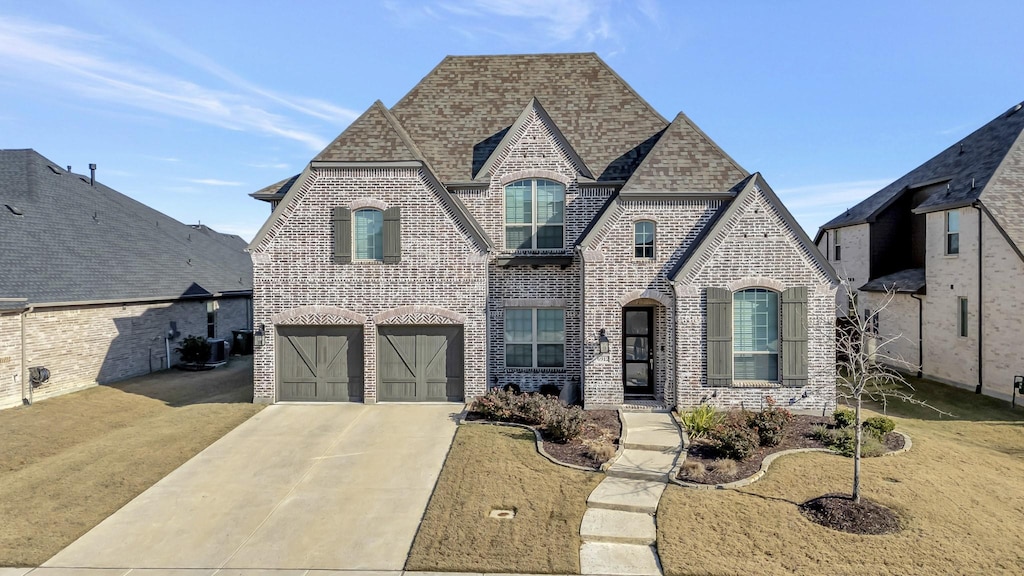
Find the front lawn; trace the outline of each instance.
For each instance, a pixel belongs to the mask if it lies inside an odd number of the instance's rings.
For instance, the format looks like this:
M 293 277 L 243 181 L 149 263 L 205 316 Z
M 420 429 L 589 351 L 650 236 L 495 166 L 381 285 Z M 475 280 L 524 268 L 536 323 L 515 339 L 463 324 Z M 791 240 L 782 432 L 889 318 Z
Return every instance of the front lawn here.
M 579 530 L 589 494 L 603 478 L 602 474 L 583 472 L 555 465 L 538 455 L 533 432 L 518 428 L 487 425 L 466 425 L 459 428 L 412 547 L 406 570 L 464 572 L 579 573 Z M 515 510 L 514 519 L 499 519 L 488 517 L 493 509 Z
M 669 485 L 658 509 L 658 548 L 666 575 L 699 574 L 884 574 L 1021 573 L 1024 569 L 1024 549 L 1015 543 L 1024 509 L 1024 416 L 1021 411 L 1011 412 L 1006 403 L 950 387 L 913 380 L 918 396 L 955 415 L 951 419 L 920 407 L 890 402 L 888 413 L 913 440 L 913 449 L 904 454 L 863 460 L 863 495 L 900 513 L 905 530 L 890 536 L 861 536 L 842 533 L 812 523 L 801 515 L 796 504 L 830 492 L 851 492 L 852 459 L 821 453 L 789 455 L 774 463 L 767 475 L 755 484 L 737 490 L 699 491 Z
M 262 408 L 252 404 L 252 358 L 235 359 L 228 367 L 200 373 L 169 371 L 41 401 L 30 407 L 17 407 L 0 412 L 0 566 L 35 566 L 41 564 L 146 489 Z

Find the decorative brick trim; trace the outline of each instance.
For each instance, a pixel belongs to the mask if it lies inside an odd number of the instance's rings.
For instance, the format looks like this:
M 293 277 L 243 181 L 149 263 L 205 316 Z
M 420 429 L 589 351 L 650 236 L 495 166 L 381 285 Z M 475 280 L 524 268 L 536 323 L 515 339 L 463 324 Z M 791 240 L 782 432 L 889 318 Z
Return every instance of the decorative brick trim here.
M 650 289 L 644 290 L 635 290 L 627 293 L 619 298 L 619 304 L 624 307 L 637 300 L 644 299 L 654 300 L 658 302 L 667 309 L 672 309 L 672 301 L 659 291 Z
M 400 306 L 380 313 L 373 317 L 374 324 L 385 324 L 463 324 L 467 321 L 464 315 L 437 306 Z
M 736 280 L 728 284 L 727 288 L 733 292 L 749 288 L 767 288 L 779 292 L 783 291 L 788 287 L 783 283 L 774 279 L 763 277 L 745 277 Z
M 582 251 L 583 260 L 586 262 L 590 262 L 597 263 L 605 261 L 604 253 L 599 250 L 588 250 L 590 249 Z
M 509 183 L 525 179 L 540 178 L 559 182 L 567 187 L 574 181 L 569 177 L 553 170 L 539 169 L 527 169 L 511 172 L 506 174 L 501 177 L 498 182 L 503 187 Z
M 364 197 L 355 199 L 349 204 L 350 211 L 354 211 L 361 209 L 370 208 L 382 211 L 386 210 L 389 207 L 388 204 L 380 200 L 373 198 Z
M 365 316 L 343 308 L 331 306 L 314 305 L 295 307 L 276 314 L 271 315 L 271 322 L 276 325 L 323 325 L 346 324 L 363 324 L 366 320 Z

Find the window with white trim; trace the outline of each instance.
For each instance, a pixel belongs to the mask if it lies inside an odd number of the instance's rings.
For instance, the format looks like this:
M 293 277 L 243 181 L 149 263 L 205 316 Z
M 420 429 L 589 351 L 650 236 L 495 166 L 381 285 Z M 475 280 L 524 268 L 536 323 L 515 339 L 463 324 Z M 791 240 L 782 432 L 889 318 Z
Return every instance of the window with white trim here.
M 532 250 L 561 249 L 564 245 L 564 224 L 565 188 L 561 183 L 540 179 L 531 179 L 510 183 L 505 188 L 505 245 L 507 250 Z
M 733 293 L 733 367 L 735 380 L 774 381 L 779 380 L 779 295 L 775 292 L 762 288 L 752 288 Z
M 511 368 L 564 368 L 565 327 L 564 310 L 553 308 L 507 308 L 505 312 L 505 366 Z
M 634 225 L 634 256 L 637 258 L 654 259 L 655 255 L 655 223 L 652 221 L 637 221 Z
M 383 261 L 383 212 L 375 209 L 361 209 L 356 211 L 353 216 L 354 223 L 353 231 L 354 260 Z
M 959 254 L 959 218 L 960 214 L 959 210 L 951 210 L 946 212 L 945 217 L 945 254 L 950 255 L 954 255 Z

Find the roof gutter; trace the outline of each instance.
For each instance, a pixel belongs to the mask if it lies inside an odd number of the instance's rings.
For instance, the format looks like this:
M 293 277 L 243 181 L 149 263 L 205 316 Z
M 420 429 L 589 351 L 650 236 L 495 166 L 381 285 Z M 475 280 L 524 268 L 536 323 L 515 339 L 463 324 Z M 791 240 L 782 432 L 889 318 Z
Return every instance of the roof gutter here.
M 100 305 L 151 303 L 185 301 L 197 299 L 204 299 L 224 297 L 240 297 L 251 296 L 252 289 L 243 291 L 229 291 L 189 296 L 148 297 L 142 298 L 118 299 L 60 302 L 54 302 L 36 303 L 31 305 L 29 309 Z

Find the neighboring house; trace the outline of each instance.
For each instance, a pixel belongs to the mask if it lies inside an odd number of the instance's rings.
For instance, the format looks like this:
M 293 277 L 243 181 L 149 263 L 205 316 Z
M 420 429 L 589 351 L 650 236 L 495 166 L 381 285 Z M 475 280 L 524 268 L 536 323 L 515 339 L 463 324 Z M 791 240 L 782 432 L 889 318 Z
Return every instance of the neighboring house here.
M 879 336 L 903 335 L 884 353 L 902 359 L 904 367 L 936 380 L 971 388 L 985 394 L 1010 399 L 1014 375 L 1024 374 L 1024 346 L 1021 339 L 1024 313 L 1024 115 L 1019 104 L 823 226 L 815 241 L 836 269 L 857 291 L 854 304 L 841 297 L 839 311 L 854 310 L 860 315 L 878 310 L 888 289 L 898 293 L 877 319 Z
M 255 352 L 256 401 L 403 401 L 471 399 L 492 387 L 513 384 L 525 391 L 549 384 L 581 391 L 586 408 L 637 403 L 670 406 L 702 403 L 759 406 L 767 395 L 794 407 L 820 410 L 835 405 L 834 272 L 760 175 L 746 172 L 682 114 L 667 121 L 594 54 L 447 57 L 391 109 L 377 101 L 297 175 L 253 194 L 276 206 L 250 247 L 254 265 L 255 321 L 262 345 Z
M 47 367 L 51 379 L 30 392 L 37 399 L 166 368 L 168 347 L 172 351 L 186 335 L 213 336 L 231 341 L 232 330 L 251 327 L 252 267 L 242 238 L 218 233 L 203 225 L 187 226 L 95 181 L 93 177 L 71 173 L 32 150 L 0 150 L 0 389 L 0 407 L 20 404 L 29 394 L 29 367 Z M 173 323 L 180 335 L 165 342 Z

